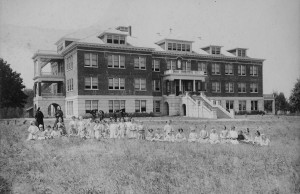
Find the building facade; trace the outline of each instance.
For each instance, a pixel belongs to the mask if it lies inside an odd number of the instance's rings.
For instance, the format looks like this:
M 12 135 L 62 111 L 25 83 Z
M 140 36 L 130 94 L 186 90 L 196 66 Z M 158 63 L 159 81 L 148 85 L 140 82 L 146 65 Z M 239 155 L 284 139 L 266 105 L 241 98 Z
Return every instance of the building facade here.
M 158 115 L 182 115 L 211 118 L 232 118 L 233 111 L 264 111 L 263 84 L 263 59 L 251 58 L 247 56 L 247 49 L 241 48 L 232 49 L 227 51 L 228 55 L 223 54 L 220 46 L 212 45 L 201 48 L 206 54 L 197 53 L 197 49 L 193 49 L 193 41 L 176 38 L 171 35 L 149 46 L 141 46 L 131 34 L 131 27 L 121 27 L 110 29 L 101 33 L 97 36 L 86 38 L 63 37 L 56 43 L 58 51 L 37 51 L 33 57 L 35 67 L 34 82 L 35 96 L 34 100 L 35 110 L 38 106 L 51 117 L 59 105 L 63 109 L 66 117 L 77 116 L 87 113 L 93 110 L 102 110 L 106 112 L 114 112 L 122 109 L 129 113 L 136 112 L 152 112 Z M 47 65 L 49 70 L 44 70 Z

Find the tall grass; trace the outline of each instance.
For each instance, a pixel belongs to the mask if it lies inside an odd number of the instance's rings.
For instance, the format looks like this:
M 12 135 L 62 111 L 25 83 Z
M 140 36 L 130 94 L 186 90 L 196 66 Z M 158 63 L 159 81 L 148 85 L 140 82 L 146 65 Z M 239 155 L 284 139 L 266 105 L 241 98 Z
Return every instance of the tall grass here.
M 125 139 L 117 140 L 106 139 L 101 141 L 83 140 L 76 138 L 65 138 L 42 141 L 26 141 L 28 126 L 24 126 L 20 123 L 7 125 L 3 123 L 0 127 L 0 193 L 10 192 L 17 193 L 300 193 L 299 171 L 300 172 L 299 153 L 300 122 L 299 117 L 262 117 L 248 116 L 249 120 L 233 121 L 201 121 L 195 120 L 187 121 L 183 118 L 177 118 L 174 124 L 176 129 L 180 127 L 186 129 L 184 133 L 189 134 L 188 128 L 191 124 L 199 126 L 198 131 L 205 123 L 209 129 L 214 127 L 221 131 L 223 125 L 229 126 L 234 125 L 239 129 L 249 128 L 253 131 L 259 126 L 263 128 L 263 132 L 271 138 L 271 147 L 260 147 L 248 145 L 235 145 L 223 144 L 215 145 L 181 142 L 183 143 L 151 142 Z M 164 126 L 164 120 L 155 122 L 145 122 L 146 125 L 156 128 Z

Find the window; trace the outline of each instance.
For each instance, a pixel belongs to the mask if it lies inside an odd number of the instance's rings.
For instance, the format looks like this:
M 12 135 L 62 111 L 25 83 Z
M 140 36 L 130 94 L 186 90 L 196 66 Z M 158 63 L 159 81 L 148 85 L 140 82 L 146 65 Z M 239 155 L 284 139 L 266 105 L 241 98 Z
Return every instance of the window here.
M 220 47 L 211 47 L 212 54 L 220 54 Z
M 146 112 L 146 100 L 135 100 L 135 112 Z
M 152 87 L 153 91 L 157 92 L 160 91 L 160 80 L 152 80 Z
M 244 65 L 238 65 L 238 75 L 245 76 L 246 74 L 246 66 Z
M 232 100 L 226 100 L 226 108 L 227 110 L 234 109 L 234 101 Z
M 153 112 L 158 113 L 160 112 L 160 101 L 153 101 Z
M 117 112 L 121 110 L 125 111 L 125 100 L 110 100 L 108 101 L 109 107 L 109 111 L 110 113 L 115 112 Z
M 146 79 L 141 78 L 139 79 L 135 79 L 135 90 L 144 91 L 146 91 Z
M 225 86 L 225 92 L 228 93 L 234 93 L 234 83 L 226 83 Z
M 168 60 L 167 63 L 167 70 L 176 70 L 176 60 Z
M 250 86 L 250 93 L 258 93 L 258 84 L 256 83 L 251 83 Z
M 124 90 L 125 88 L 125 78 L 109 78 L 109 90 Z
M 207 64 L 202 62 L 198 62 L 198 71 L 203 71 L 206 76 L 207 73 Z
M 258 66 L 252 65 L 254 66 L 250 66 L 250 76 L 258 76 Z
M 251 101 L 251 111 L 257 111 L 258 109 L 258 101 Z
M 84 66 L 87 67 L 98 67 L 97 60 L 97 54 L 87 53 L 85 53 L 84 56 Z
M 72 91 L 73 91 L 73 78 L 69 79 L 67 81 L 67 92 Z
M 85 100 L 85 109 L 86 113 L 91 113 L 92 110 L 94 110 L 98 111 L 98 100 Z
M 246 50 L 242 49 L 238 49 L 238 56 L 241 57 L 245 57 L 246 55 Z
M 185 71 L 191 71 L 191 62 L 189 61 L 185 61 L 183 62 L 182 63 L 182 69 Z
M 175 51 L 188 51 L 192 50 L 190 48 L 190 44 L 173 43 L 168 43 L 168 50 Z
M 233 75 L 233 65 L 231 64 L 226 64 L 225 67 L 225 75 Z
M 120 44 L 125 44 L 125 36 L 117 35 L 107 35 L 107 43 Z
M 108 55 L 108 68 L 119 68 L 124 69 L 125 67 L 125 56 L 121 55 Z
M 67 115 L 73 115 L 73 101 L 67 101 Z
M 146 68 L 146 57 L 135 57 L 134 60 L 134 69 L 138 69 L 145 70 Z
M 88 90 L 97 90 L 98 88 L 98 78 L 96 77 L 85 77 L 85 89 Z
M 73 69 L 73 55 L 70 55 L 70 56 L 66 58 L 66 70 L 68 71 Z
M 241 111 L 245 111 L 246 109 L 246 101 L 244 100 L 240 101 L 239 102 L 239 110 Z
M 157 72 L 161 71 L 160 70 L 160 61 L 158 59 L 154 59 L 152 65 L 152 71 Z
M 166 85 L 167 93 L 170 93 L 170 82 L 168 81 L 166 81 Z
M 238 83 L 238 92 L 241 93 L 246 93 L 246 84 L 244 83 Z
M 212 64 L 212 74 L 215 75 L 220 75 L 220 64 Z
M 212 82 L 212 92 L 217 92 L 217 93 L 221 92 L 221 83 L 219 82 Z
M 107 35 L 107 43 L 112 43 L 113 42 L 112 35 Z

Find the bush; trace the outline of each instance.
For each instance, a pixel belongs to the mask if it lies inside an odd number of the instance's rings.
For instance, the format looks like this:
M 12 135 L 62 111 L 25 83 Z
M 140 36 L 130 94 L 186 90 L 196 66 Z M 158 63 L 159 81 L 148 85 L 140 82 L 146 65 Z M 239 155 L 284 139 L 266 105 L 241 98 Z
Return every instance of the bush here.
M 93 115 L 90 113 L 86 113 L 80 116 L 84 117 L 82 118 L 85 119 L 93 118 Z
M 264 111 L 260 111 L 256 110 L 257 111 L 237 111 L 236 110 L 235 115 L 262 115 L 263 114 L 264 116 L 265 112 Z
M 125 117 L 153 117 L 154 115 L 152 112 L 148 113 L 143 113 L 135 112 L 133 113 L 127 113 L 126 112 Z M 119 119 L 120 117 L 120 113 L 105 113 L 104 116 L 104 118 L 109 118 L 113 117 L 112 118 L 116 115 Z

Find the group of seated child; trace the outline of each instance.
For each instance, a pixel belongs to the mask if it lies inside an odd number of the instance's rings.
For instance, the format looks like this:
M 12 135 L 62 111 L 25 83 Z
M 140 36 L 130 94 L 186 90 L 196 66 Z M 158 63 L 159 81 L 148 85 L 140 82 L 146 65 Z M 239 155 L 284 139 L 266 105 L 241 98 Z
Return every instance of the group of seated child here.
M 233 125 L 229 131 L 225 125 L 220 134 L 217 133 L 215 128 L 211 128 L 210 135 L 206 129 L 206 124 L 197 134 L 195 126 L 190 126 L 190 134 L 186 137 L 182 128 L 179 128 L 176 136 L 171 120 L 167 121 L 167 122 L 163 129 L 157 128 L 155 131 L 151 128 L 145 127 L 143 122 L 132 119 L 120 119 L 118 122 L 113 119 L 108 120 L 98 120 L 90 119 L 86 122 L 81 115 L 78 119 L 73 116 L 71 120 L 67 130 L 61 118 L 60 117 L 52 128 L 49 124 L 44 131 L 43 128 L 43 124 L 37 127 L 33 121 L 28 129 L 29 133 L 28 140 L 38 140 L 56 138 L 63 136 L 77 136 L 84 139 L 95 139 L 99 140 L 102 138 L 119 138 L 139 139 L 153 141 L 178 142 L 183 142 L 183 141 L 215 144 L 220 143 L 226 143 L 237 144 L 242 143 L 262 145 L 269 145 L 270 141 L 264 134 L 261 134 L 257 129 L 254 139 L 250 132 L 249 127 L 244 134 L 242 130 L 236 131 Z

